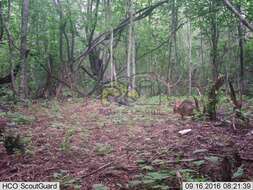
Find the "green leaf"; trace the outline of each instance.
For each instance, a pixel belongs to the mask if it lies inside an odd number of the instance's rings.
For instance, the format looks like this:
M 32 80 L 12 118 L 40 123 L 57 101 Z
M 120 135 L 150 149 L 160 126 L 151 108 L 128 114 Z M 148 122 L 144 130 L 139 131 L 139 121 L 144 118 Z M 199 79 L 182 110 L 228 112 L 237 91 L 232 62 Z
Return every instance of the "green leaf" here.
M 152 161 L 152 164 L 157 165 L 161 165 L 165 164 L 165 161 L 160 159 L 154 159 L 156 160 Z
M 198 160 L 200 161 L 196 161 L 192 163 L 199 167 L 199 166 L 203 166 L 201 165 L 205 164 L 205 160 Z
M 204 158 L 206 159 L 206 160 L 211 162 L 215 164 L 218 164 L 220 160 L 219 157 L 213 156 L 209 156 Z
M 102 184 L 94 184 L 92 187 L 93 190 L 108 190 L 110 189 Z
M 143 182 L 143 184 L 147 185 L 148 184 L 152 184 L 156 182 L 155 180 L 149 179 L 145 179 L 141 181 Z
M 143 170 L 151 171 L 155 169 L 151 166 L 146 165 L 141 168 Z
M 157 185 L 153 186 L 153 189 L 164 190 L 168 190 L 170 188 L 168 186 L 164 185 Z
M 137 160 L 138 165 L 139 164 L 143 164 L 147 162 L 144 160 Z
M 169 173 L 165 173 L 155 172 L 151 172 L 147 173 L 147 176 L 144 176 L 147 178 L 157 180 L 162 180 L 167 178 L 171 175 Z
M 234 179 L 235 178 L 239 178 L 243 176 L 244 174 L 244 167 L 243 169 L 244 165 L 242 164 L 233 175 L 232 178 Z
M 142 181 L 138 180 L 131 180 L 133 181 L 129 181 L 129 187 L 132 188 L 140 185 L 141 183 L 142 185 Z
M 191 169 L 181 169 L 177 171 L 180 171 L 178 172 L 187 173 L 185 172 L 191 173 L 193 173 L 197 172 Z

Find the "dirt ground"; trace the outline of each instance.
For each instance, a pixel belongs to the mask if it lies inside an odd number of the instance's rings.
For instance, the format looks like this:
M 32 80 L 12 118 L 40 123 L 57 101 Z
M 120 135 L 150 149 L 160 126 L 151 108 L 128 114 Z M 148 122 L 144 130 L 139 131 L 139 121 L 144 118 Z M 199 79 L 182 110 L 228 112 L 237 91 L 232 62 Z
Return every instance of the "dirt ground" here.
M 232 181 L 253 181 L 253 139 L 252 128 L 245 128 L 235 129 L 220 122 L 212 122 L 194 121 L 189 118 L 182 120 L 179 116 L 172 113 L 171 108 L 165 109 L 160 109 L 161 105 L 150 107 L 139 105 L 133 107 L 112 105 L 104 108 L 99 101 L 87 100 L 84 101 L 72 101 L 61 103 L 55 101 L 46 103 L 35 103 L 27 108 L 23 107 L 16 110 L 24 114 L 35 118 L 32 124 L 15 126 L 26 143 L 26 151 L 24 155 L 18 153 L 10 155 L 6 153 L 4 146 L 0 143 L 0 181 L 60 181 L 63 189 L 81 189 L 86 190 L 94 188 L 94 184 L 102 184 L 113 190 L 118 189 L 158 189 L 160 188 L 142 185 L 133 187 L 129 186 L 129 182 L 152 171 L 168 170 L 172 172 L 171 177 L 162 180 L 170 189 L 180 188 L 180 180 L 187 181 L 192 180 L 223 181 L 232 177 Z M 193 130 L 185 135 L 180 135 L 179 131 L 189 129 Z

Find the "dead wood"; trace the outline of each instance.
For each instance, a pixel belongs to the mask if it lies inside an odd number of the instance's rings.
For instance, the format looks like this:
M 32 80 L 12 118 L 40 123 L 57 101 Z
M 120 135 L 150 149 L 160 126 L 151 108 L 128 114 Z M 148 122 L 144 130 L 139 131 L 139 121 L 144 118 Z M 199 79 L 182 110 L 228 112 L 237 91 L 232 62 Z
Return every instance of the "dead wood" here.
M 208 93 L 208 100 L 206 108 L 207 115 L 210 120 L 216 120 L 216 108 L 218 101 L 217 97 L 219 89 L 221 88 L 225 81 L 225 80 L 224 76 L 220 76 L 211 87 Z
M 245 17 L 241 14 L 240 13 L 232 4 L 229 0 L 223 0 L 223 1 L 225 5 L 233 14 L 237 16 L 240 20 L 247 28 L 253 32 L 253 26 L 249 21 L 245 19 Z
M 95 170 L 90 173 L 80 177 L 82 178 L 82 179 L 90 176 L 105 169 L 106 168 L 112 165 L 113 162 L 109 162 L 111 163 L 108 163 L 100 167 L 96 170 Z
M 226 156 L 225 156 L 222 161 L 221 166 L 221 171 L 222 181 L 228 182 L 232 180 L 232 167 L 230 161 L 230 159 Z
M 230 96 L 231 100 L 234 105 L 234 109 L 236 109 L 241 110 L 242 106 L 242 101 L 238 101 L 236 95 L 232 82 L 230 80 L 229 84 L 230 90 Z

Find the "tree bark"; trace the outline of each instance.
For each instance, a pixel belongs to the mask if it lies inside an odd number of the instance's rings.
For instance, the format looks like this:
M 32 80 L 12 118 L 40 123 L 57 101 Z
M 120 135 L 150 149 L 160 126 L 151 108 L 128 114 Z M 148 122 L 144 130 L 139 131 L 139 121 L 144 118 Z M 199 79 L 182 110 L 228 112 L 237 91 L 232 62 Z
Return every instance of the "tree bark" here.
M 110 78 L 111 82 L 116 81 L 117 79 L 116 72 L 116 68 L 113 58 L 114 54 L 113 50 L 114 38 L 113 25 L 112 21 L 113 23 L 112 14 L 112 0 L 108 0 L 107 6 L 108 8 L 108 18 L 110 21 L 110 26 L 109 26 L 111 34 L 110 35 Z
M 55 6 L 60 18 L 59 29 L 59 54 L 60 60 L 63 64 L 64 61 L 63 54 L 63 36 L 64 38 L 63 32 L 65 29 L 65 23 L 63 21 L 63 14 L 60 0 L 53 0 L 53 2 Z
M 217 97 L 217 93 L 224 83 L 224 79 L 225 80 L 223 76 L 222 77 L 218 77 L 216 81 L 214 81 L 214 83 L 209 90 L 208 95 L 208 100 L 206 108 L 207 108 L 207 116 L 208 116 L 210 120 L 216 120 L 216 109 L 218 101 Z
M 135 41 L 134 26 L 133 26 L 132 41 L 132 86 L 131 84 L 133 90 L 134 89 L 136 88 L 136 61 L 135 57 L 136 53 Z
M 172 5 L 173 6 L 172 9 L 172 27 L 173 35 L 174 51 L 174 62 L 173 62 L 176 66 L 178 62 L 178 54 L 177 50 L 178 52 L 177 45 L 177 33 L 178 19 L 178 15 L 177 0 L 173 0 Z
M 4 21 L 3 14 L 2 1 L 0 1 L 0 44 L 2 42 L 4 33 Z
M 178 64 L 178 54 L 177 41 L 177 37 L 178 19 L 178 15 L 177 0 L 173 0 L 172 3 L 171 23 L 172 39 L 170 39 L 169 44 L 169 61 L 167 71 L 167 82 L 172 80 L 172 71 L 174 67 L 174 66 Z M 169 87 L 167 90 L 167 95 L 171 96 L 171 90 Z
M 188 70 L 189 74 L 189 96 L 193 95 L 192 94 L 192 37 L 191 26 L 191 22 L 189 22 L 189 30 L 188 35 L 189 51 L 189 72 Z
M 238 26 L 239 43 L 239 47 L 240 53 L 239 57 L 240 61 L 239 60 L 240 66 L 239 80 L 240 88 L 240 93 L 241 97 L 244 91 L 244 42 L 243 25 L 241 21 Z M 240 6 L 238 6 L 238 9 L 241 13 L 241 9 Z
M 22 10 L 22 14 L 21 33 L 21 45 L 20 50 L 21 68 L 21 75 L 20 92 L 20 96 L 22 99 L 26 99 L 28 96 L 28 78 L 27 80 L 28 75 L 27 71 L 28 63 L 28 57 L 29 51 L 27 45 L 28 26 L 29 12 L 29 0 L 23 0 Z
M 128 44 L 127 59 L 127 73 L 128 83 L 128 87 L 129 89 L 133 88 L 131 86 L 132 82 L 131 77 L 131 70 L 132 54 L 132 45 L 133 39 L 132 41 L 133 33 L 133 5 L 132 0 L 127 1 L 129 2 L 129 21 L 130 19 L 129 24 L 128 40 Z
M 219 34 L 219 30 L 217 24 L 217 13 L 215 12 L 216 6 L 216 1 L 214 0 L 211 3 L 210 7 L 211 15 L 211 47 L 212 45 L 211 51 L 212 69 L 212 75 L 213 81 L 216 81 L 218 78 L 219 73 L 218 56 L 218 50 Z
M 14 53 L 13 55 L 14 49 L 14 42 L 9 30 L 10 24 L 11 6 L 11 0 L 8 0 L 8 7 L 7 12 L 6 23 L 3 19 L 3 26 L 5 29 L 7 37 L 8 43 L 8 49 L 9 53 L 8 58 L 11 69 L 11 72 L 9 76 L 11 76 L 11 83 L 12 89 L 14 94 L 17 95 L 16 83 L 15 82 L 16 74 L 18 73 L 19 67 L 18 65 L 18 69 L 15 69 L 15 66 L 13 62 Z

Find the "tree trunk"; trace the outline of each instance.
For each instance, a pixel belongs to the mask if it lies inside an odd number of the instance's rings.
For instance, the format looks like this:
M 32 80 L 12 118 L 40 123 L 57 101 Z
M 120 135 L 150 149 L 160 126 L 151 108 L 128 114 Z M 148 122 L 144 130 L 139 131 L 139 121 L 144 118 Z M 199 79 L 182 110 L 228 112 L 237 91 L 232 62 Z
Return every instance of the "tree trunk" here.
M 238 13 L 238 10 L 233 6 L 229 0 L 223 0 L 224 3 L 227 8 L 240 19 L 240 20 L 247 28 L 253 32 L 253 25 L 247 20 L 245 18 L 242 14 L 241 15 L 239 11 Z
M 115 79 L 115 75 L 114 77 L 115 71 L 115 69 L 113 59 L 113 31 L 111 31 L 110 42 L 110 79 L 112 83 Z
M 206 74 L 207 72 L 206 73 L 204 58 L 205 60 L 204 47 L 205 49 L 204 43 L 203 30 L 201 27 L 200 32 L 200 50 L 201 62 L 201 66 L 202 74 L 199 79 L 200 80 L 207 76 Z M 206 82 L 206 77 L 205 80 Z M 201 82 L 203 82 L 202 80 Z
M 28 75 L 27 70 L 28 62 L 27 64 L 29 51 L 27 47 L 27 43 L 28 27 L 29 9 L 29 0 L 23 0 L 22 13 L 21 33 L 21 45 L 20 50 L 21 68 L 21 74 L 20 93 L 20 97 L 24 99 L 26 99 L 28 96 L 28 81 L 27 77 Z
M 212 69 L 212 75 L 213 81 L 216 81 L 218 78 L 219 73 L 218 56 L 218 51 L 219 33 L 217 23 L 217 13 L 215 11 L 216 6 L 216 2 L 214 1 L 213 0 L 210 8 L 211 10 L 211 46 L 212 44 L 211 51 Z
M 10 24 L 11 7 L 11 0 L 8 0 L 8 10 L 7 15 L 6 22 L 5 24 L 3 20 L 3 25 L 5 28 L 7 36 L 8 42 L 8 48 L 9 54 L 8 59 L 10 64 L 11 70 L 11 83 L 12 89 L 14 94 L 17 95 L 17 92 L 15 80 L 16 77 L 15 76 L 16 74 L 14 73 L 15 67 L 14 62 L 13 64 L 14 50 L 14 43 L 11 35 L 10 32 L 9 28 Z
M 2 42 L 4 33 L 4 21 L 3 14 L 2 1 L 0 1 L 0 42 Z
M 178 64 L 178 57 L 177 40 L 177 35 L 178 19 L 178 15 L 177 0 L 173 0 L 172 3 L 171 23 L 171 27 L 170 32 L 172 31 L 172 39 L 170 40 L 169 47 L 169 60 L 167 74 L 167 82 L 171 81 L 173 76 L 172 75 L 172 71 L 174 66 Z M 167 91 L 167 95 L 171 96 L 171 89 L 170 89 L 168 90 Z
M 188 35 L 189 51 L 189 96 L 193 95 L 192 94 L 192 39 L 191 26 L 191 22 L 189 22 L 189 30 Z
M 178 54 L 177 50 L 178 52 L 177 47 L 177 33 L 178 19 L 178 15 L 177 0 L 173 0 L 172 15 L 172 27 L 173 35 L 174 51 L 174 64 L 177 65 L 178 63 Z
M 108 15 L 110 22 L 110 33 L 111 31 L 110 38 L 110 78 L 111 82 L 117 80 L 116 71 L 116 67 L 114 63 L 113 57 L 114 55 L 113 48 L 114 38 L 113 25 L 112 21 L 113 23 L 112 14 L 112 0 L 108 0 L 108 5 L 107 3 L 108 11 Z
M 133 33 L 133 5 L 132 0 L 127 1 L 129 2 L 129 17 L 130 21 L 129 25 L 128 40 L 128 44 L 127 61 L 127 69 L 128 85 L 128 89 L 129 89 L 133 88 L 131 86 L 132 82 L 131 71 L 132 53 L 132 45 L 133 39 L 132 41 Z
M 63 21 L 63 16 L 60 0 L 53 0 L 53 2 L 55 6 L 60 18 L 59 25 L 59 54 L 60 60 L 63 64 L 64 61 L 63 54 L 63 40 L 64 34 L 63 36 L 63 31 L 65 27 L 65 23 Z
M 136 68 L 135 53 L 136 49 L 135 48 L 135 38 L 134 31 L 134 27 L 133 27 L 132 46 L 132 88 L 135 89 L 136 87 L 136 75 L 135 77 L 136 73 Z
M 224 83 L 224 77 L 218 77 L 216 81 L 214 81 L 214 83 L 209 90 L 208 95 L 208 100 L 206 108 L 207 108 L 207 115 L 210 120 L 216 120 L 216 109 L 218 101 L 217 97 L 217 93 Z
M 244 42 L 243 25 L 241 21 L 238 26 L 239 43 L 240 55 L 239 54 L 240 64 L 240 70 L 239 77 L 240 91 L 241 97 L 244 91 Z M 238 9 L 241 13 L 241 9 L 240 6 L 238 6 Z

